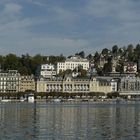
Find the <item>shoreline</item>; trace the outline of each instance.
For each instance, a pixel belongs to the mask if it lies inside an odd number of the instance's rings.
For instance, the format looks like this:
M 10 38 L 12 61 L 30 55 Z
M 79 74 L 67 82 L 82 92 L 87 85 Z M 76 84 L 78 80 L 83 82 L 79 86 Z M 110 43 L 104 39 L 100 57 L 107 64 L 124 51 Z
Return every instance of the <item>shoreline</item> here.
M 93 99 L 57 99 L 53 98 L 55 99 L 35 99 L 34 102 L 39 103 L 44 103 L 42 102 L 51 103 L 112 103 L 110 102 L 116 103 L 114 102 L 118 103 L 120 102 L 123 103 L 121 102 L 136 101 L 140 101 L 140 99 L 118 99 L 117 98 L 113 99 L 95 99 L 97 100 Z M 26 100 L 22 101 L 19 99 L 2 99 L 4 100 L 0 100 L 1 104 L 3 102 L 7 103 L 5 102 L 29 102 Z

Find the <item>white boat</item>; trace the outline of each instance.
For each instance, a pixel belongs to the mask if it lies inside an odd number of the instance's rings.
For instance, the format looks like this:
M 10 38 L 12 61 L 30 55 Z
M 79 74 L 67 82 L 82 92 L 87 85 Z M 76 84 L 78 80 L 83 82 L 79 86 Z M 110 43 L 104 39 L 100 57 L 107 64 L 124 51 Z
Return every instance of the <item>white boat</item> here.
M 61 99 L 55 99 L 52 101 L 57 102 L 61 102 Z
M 70 98 L 66 101 L 71 102 L 75 101 L 73 100 L 75 99 Z
M 34 94 L 29 94 L 28 97 L 28 102 L 34 102 L 35 101 L 34 96 Z
M 20 102 L 23 102 L 27 100 L 24 98 L 20 98 Z

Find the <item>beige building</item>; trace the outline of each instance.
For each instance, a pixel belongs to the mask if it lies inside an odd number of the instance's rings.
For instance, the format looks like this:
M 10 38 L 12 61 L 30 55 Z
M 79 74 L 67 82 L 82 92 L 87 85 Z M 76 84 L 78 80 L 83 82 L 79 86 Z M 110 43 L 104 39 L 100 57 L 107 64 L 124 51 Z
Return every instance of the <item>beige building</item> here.
M 37 80 L 36 91 L 39 92 L 46 92 L 47 91 L 46 87 L 47 89 L 46 84 L 46 80 L 43 78 L 41 78 Z
M 102 92 L 106 93 L 113 92 L 117 91 L 117 82 L 112 80 L 113 79 L 102 79 L 98 77 L 88 78 L 74 78 L 70 76 L 66 76 L 66 77 L 62 79 L 62 78 L 57 77 L 50 79 L 39 79 L 37 82 L 37 92 L 62 92 L 77 93 L 81 93 L 98 92 Z
M 24 92 L 30 90 L 35 91 L 35 81 L 34 76 L 21 76 L 20 87 L 20 92 Z
M 64 71 L 68 69 L 75 70 L 73 69 L 78 68 L 78 66 L 81 66 L 83 69 L 88 70 L 89 68 L 89 61 L 86 59 L 84 59 L 79 56 L 72 56 L 71 58 L 67 58 L 65 62 L 58 62 L 57 65 L 57 75 L 60 71 Z

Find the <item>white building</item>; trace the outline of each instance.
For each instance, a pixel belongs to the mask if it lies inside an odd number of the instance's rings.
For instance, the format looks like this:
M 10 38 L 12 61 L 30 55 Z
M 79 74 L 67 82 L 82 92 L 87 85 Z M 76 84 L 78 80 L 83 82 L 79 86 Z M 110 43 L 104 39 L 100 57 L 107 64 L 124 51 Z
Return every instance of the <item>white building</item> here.
M 42 77 L 48 78 L 52 76 L 55 76 L 56 74 L 55 66 L 51 64 L 43 64 L 41 65 L 40 76 L 44 76 Z
M 0 92 L 3 93 L 19 92 L 20 86 L 20 74 L 15 70 L 10 70 L 7 72 L 3 71 L 5 72 L 0 72 Z
M 137 71 L 137 63 L 131 62 L 125 62 L 124 65 L 124 72 L 132 73 L 136 73 Z
M 120 85 L 120 90 L 119 88 L 120 95 L 140 95 L 140 77 L 130 76 L 126 77 L 121 78 Z
M 84 59 L 79 56 L 72 56 L 71 58 L 67 58 L 64 62 L 58 62 L 57 65 L 57 75 L 60 71 L 64 71 L 68 69 L 75 70 L 73 69 L 78 68 L 78 66 L 82 66 L 83 69 L 88 70 L 89 68 L 89 61 L 86 59 Z

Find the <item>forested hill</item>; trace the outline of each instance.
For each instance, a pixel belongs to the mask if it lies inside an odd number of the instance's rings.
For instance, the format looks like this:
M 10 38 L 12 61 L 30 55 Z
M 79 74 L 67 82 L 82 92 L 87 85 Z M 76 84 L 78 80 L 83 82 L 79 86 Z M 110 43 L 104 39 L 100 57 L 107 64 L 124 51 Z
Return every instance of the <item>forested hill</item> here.
M 134 62 L 138 62 L 138 59 L 140 59 L 140 46 L 138 43 L 135 47 L 131 44 L 129 45 L 125 47 L 119 47 L 116 45 L 114 45 L 111 49 L 105 48 L 100 52 L 97 52 L 93 54 L 90 54 L 86 56 L 85 55 L 84 51 L 78 52 L 80 53 L 75 53 L 75 55 L 79 55 L 83 58 L 85 58 L 85 57 L 91 62 L 95 64 L 95 67 L 98 73 L 99 72 L 111 71 L 110 66 L 112 62 L 112 58 L 116 60 L 117 62 L 116 69 L 121 72 L 122 70 L 123 65 L 125 61 Z M 34 56 L 30 56 L 29 54 L 18 56 L 14 54 L 10 54 L 3 56 L 1 54 L 0 59 L 1 69 L 5 70 L 12 69 L 17 70 L 19 71 L 21 75 L 26 75 L 35 74 L 36 71 L 38 66 L 41 64 L 49 63 L 54 64 L 55 64 L 58 62 L 64 61 L 66 58 L 66 57 L 62 55 L 58 56 L 43 56 L 39 54 L 38 54 Z M 106 64 L 101 68 L 99 64 L 100 61 L 98 61 L 103 59 L 106 60 Z M 93 52 L 97 51 L 96 50 L 95 51 L 93 47 Z M 73 55 L 72 53 L 69 57 L 72 55 Z
M 58 56 L 41 56 L 40 54 L 34 55 L 36 56 L 31 56 L 28 54 L 20 56 L 21 57 L 14 55 L 16 54 L 9 54 L 5 56 L 0 56 L 0 59 L 1 69 L 6 70 L 12 69 L 13 70 L 18 70 L 21 75 L 26 75 L 35 74 L 36 71 L 38 66 L 40 66 L 40 64 L 50 63 L 55 64 L 59 61 L 64 61 L 65 59 L 66 58 L 62 55 Z

